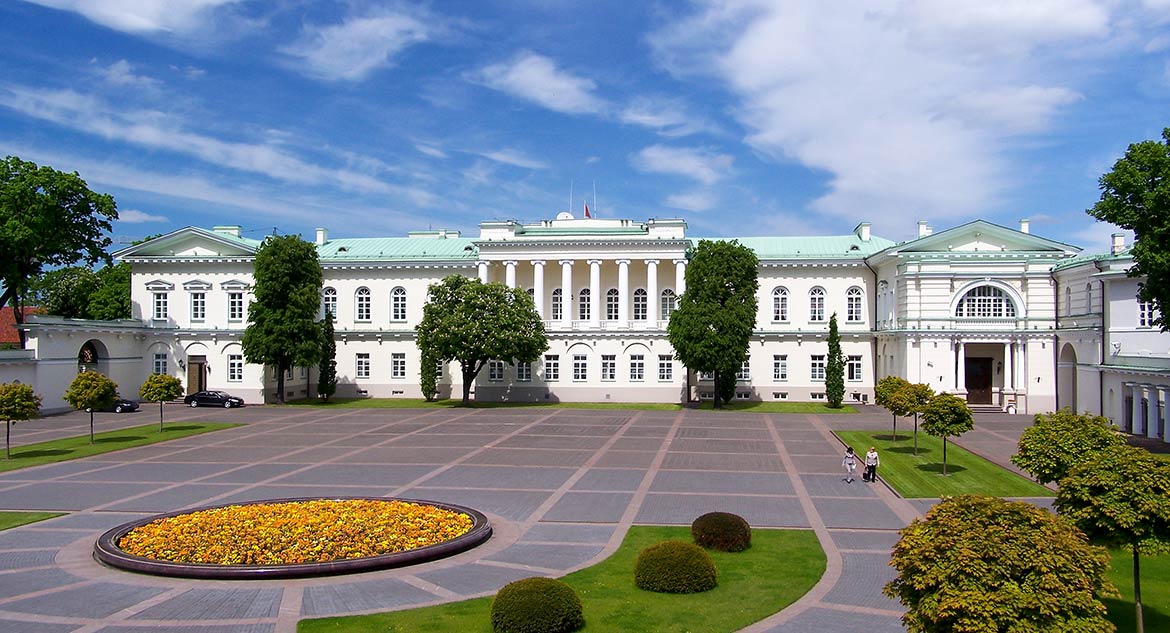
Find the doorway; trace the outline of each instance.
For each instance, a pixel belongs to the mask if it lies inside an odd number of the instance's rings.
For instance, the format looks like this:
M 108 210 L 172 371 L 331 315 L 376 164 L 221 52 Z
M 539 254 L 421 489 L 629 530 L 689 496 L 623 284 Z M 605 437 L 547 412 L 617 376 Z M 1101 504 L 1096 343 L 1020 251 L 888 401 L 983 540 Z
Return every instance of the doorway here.
M 207 361 L 205 356 L 190 356 L 188 359 L 187 374 L 187 395 L 206 390 L 206 382 L 207 370 L 206 372 Z
M 971 404 L 992 404 L 992 376 L 993 358 L 967 357 L 965 363 L 967 402 Z

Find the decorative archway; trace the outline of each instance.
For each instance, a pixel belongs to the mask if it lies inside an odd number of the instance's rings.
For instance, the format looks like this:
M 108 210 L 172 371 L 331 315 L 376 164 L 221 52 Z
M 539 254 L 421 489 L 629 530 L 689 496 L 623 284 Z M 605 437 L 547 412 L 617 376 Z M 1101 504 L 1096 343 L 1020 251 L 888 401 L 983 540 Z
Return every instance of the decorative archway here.
M 107 348 L 100 340 L 94 339 L 89 339 L 79 349 L 77 356 L 78 372 L 93 371 L 107 375 L 109 372 L 109 353 Z
M 1066 343 L 1062 348 L 1057 362 L 1057 380 L 1058 408 L 1067 407 L 1074 411 L 1078 411 L 1077 394 L 1077 358 L 1074 346 L 1070 343 Z

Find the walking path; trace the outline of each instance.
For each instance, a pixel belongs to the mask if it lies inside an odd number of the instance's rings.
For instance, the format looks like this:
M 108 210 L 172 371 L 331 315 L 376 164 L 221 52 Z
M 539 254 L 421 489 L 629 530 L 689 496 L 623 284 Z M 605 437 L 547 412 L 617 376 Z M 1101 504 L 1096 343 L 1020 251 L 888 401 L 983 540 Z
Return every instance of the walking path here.
M 0 533 L 0 631 L 15 633 L 174 631 L 205 633 L 292 632 L 301 618 L 385 611 L 490 594 L 508 582 L 533 575 L 559 576 L 602 560 L 616 549 L 630 524 L 688 524 L 699 515 L 716 509 L 742 515 L 754 526 L 813 529 L 829 559 L 826 573 L 812 591 L 786 610 L 745 630 L 756 632 L 859 631 L 874 633 L 900 631 L 901 606 L 880 593 L 894 573 L 886 564 L 898 530 L 931 505 L 900 499 L 882 484 L 845 483 L 840 476 L 841 445 L 832 429 L 885 429 L 890 419 L 881 409 L 865 408 L 860 415 L 834 416 L 741 413 L 544 409 L 337 409 L 254 407 L 231 411 L 167 407 L 167 425 L 194 420 L 242 422 L 238 428 L 88 458 L 0 474 L 0 510 L 55 510 L 69 515 Z M 346 576 L 278 581 L 199 581 L 138 575 L 105 567 L 91 557 L 93 541 L 107 529 L 141 517 L 187 507 L 285 497 L 337 495 L 394 496 L 453 502 L 487 513 L 496 532 L 486 544 L 453 557 L 413 567 Z M 959 442 L 1000 463 L 1006 463 L 1028 416 L 993 416 Z M 87 415 L 70 413 L 17 426 L 13 439 L 22 444 L 88 431 Z M 99 416 L 98 430 L 158 422 L 149 405 L 141 413 Z

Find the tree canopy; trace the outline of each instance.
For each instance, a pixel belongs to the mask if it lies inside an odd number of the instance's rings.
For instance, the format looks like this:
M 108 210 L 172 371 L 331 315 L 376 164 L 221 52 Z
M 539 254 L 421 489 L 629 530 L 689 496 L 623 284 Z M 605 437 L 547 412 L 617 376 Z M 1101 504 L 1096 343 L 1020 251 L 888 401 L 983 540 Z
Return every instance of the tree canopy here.
M 1153 322 L 1165 331 L 1170 327 L 1167 316 L 1170 305 L 1170 228 L 1170 127 L 1162 132 L 1162 142 L 1148 140 L 1130 145 L 1124 156 L 1115 163 L 1111 171 L 1099 178 L 1100 200 L 1086 212 L 1095 218 L 1134 231 L 1135 242 L 1131 250 L 1135 265 L 1129 271 L 1130 276 L 1146 276 L 1146 281 L 1141 284 L 1139 296 L 1143 300 L 1154 304 L 1156 312 Z
M 1112 446 L 1124 444 L 1124 439 L 1109 420 L 1103 416 L 1079 415 L 1065 408 L 1055 412 L 1035 415 L 1033 426 L 1024 430 L 1018 443 L 1016 454 L 1011 457 L 1012 463 L 1029 473 L 1041 484 L 1057 482 L 1064 478 L 1073 467 L 1092 457 L 1096 452 Z
M 255 256 L 253 301 L 249 305 L 247 327 L 241 342 L 247 362 L 274 367 L 277 375 L 277 402 L 285 402 L 285 373 L 293 367 L 316 365 L 321 357 L 321 326 L 316 319 L 320 305 L 323 276 L 315 246 L 295 235 L 270 237 L 262 245 Z
M 422 319 L 417 328 L 417 343 L 422 358 L 442 362 L 459 361 L 463 382 L 463 406 L 470 404 L 470 389 L 480 371 L 489 360 L 500 360 L 508 363 L 537 361 L 549 345 L 543 324 L 532 299 L 525 291 L 511 288 L 499 283 L 487 283 L 457 275 L 452 275 L 430 286 Z
M 112 406 L 118 395 L 118 388 L 116 384 L 103 374 L 92 371 L 82 371 L 76 376 L 67 389 L 63 396 L 64 400 L 77 410 L 84 410 L 89 412 L 90 427 L 90 443 L 93 443 L 94 427 L 93 415 L 95 409 L 107 409 Z
M 980 633 L 988 631 L 1045 631 L 1112 632 L 1114 627 L 1105 617 L 1106 608 L 1097 597 L 1118 595 L 1106 577 L 1110 558 L 1104 549 L 1089 545 L 1081 531 L 1045 510 L 1025 502 L 1010 502 L 995 497 L 964 495 L 944 500 L 900 532 L 901 538 L 894 548 L 890 563 L 899 575 L 884 587 L 885 594 L 900 601 L 908 609 L 902 620 L 909 631 L 936 633 Z
M 159 403 L 160 423 L 160 433 L 163 429 L 163 403 L 177 398 L 183 395 L 182 382 L 174 376 L 163 374 L 151 374 L 142 384 L 139 391 L 139 396 L 146 401 Z
M 898 416 L 909 416 L 912 411 L 911 403 L 906 396 L 905 388 L 911 383 L 897 375 L 888 375 L 879 380 L 875 388 L 875 404 L 885 408 L 893 415 L 893 425 L 891 441 L 897 441 L 896 425 Z
M 826 398 L 830 407 L 835 408 L 841 407 L 845 392 L 844 377 L 844 358 L 842 353 L 836 313 L 833 313 L 829 321 L 828 346 L 825 374 L 825 382 Z
M 0 280 L 4 283 L 0 295 L 0 309 L 28 290 L 28 281 L 44 269 L 84 262 L 90 266 L 100 261 L 110 262 L 105 250 L 112 242 L 108 235 L 118 214 L 113 196 L 92 192 L 77 173 L 65 173 L 8 155 L 0 164 L 0 252 L 5 254 L 0 260 Z M 18 320 L 22 311 L 16 310 Z
M 41 403 L 41 397 L 35 393 L 31 386 L 23 383 L 1 383 L 0 388 L 0 420 L 4 420 L 6 432 L 6 459 L 10 459 L 10 438 L 11 426 L 17 422 L 32 419 L 38 415 Z
M 965 401 L 951 394 L 941 393 L 931 398 L 922 411 L 922 424 L 923 430 L 932 435 L 941 438 L 943 442 L 943 462 L 942 475 L 947 475 L 947 439 L 951 436 L 958 436 L 973 429 L 973 419 L 971 411 Z
M 690 259 L 685 274 L 686 287 L 668 324 L 668 338 L 681 362 L 692 371 L 713 373 L 715 378 L 715 393 L 720 395 L 722 382 L 728 380 L 734 383 L 735 374 L 726 375 L 733 368 L 738 369 L 746 358 L 749 340 L 756 321 L 758 280 L 758 259 L 753 251 L 735 241 L 716 241 L 704 240 L 699 242 Z M 722 397 L 717 395 L 714 405 L 719 406 Z
M 64 267 L 42 273 L 29 280 L 25 300 L 26 304 L 39 306 L 48 314 L 70 318 L 104 320 L 127 318 L 131 316 L 130 297 L 130 283 L 131 271 L 128 263 L 120 263 L 103 267 L 96 272 L 87 267 L 79 266 Z

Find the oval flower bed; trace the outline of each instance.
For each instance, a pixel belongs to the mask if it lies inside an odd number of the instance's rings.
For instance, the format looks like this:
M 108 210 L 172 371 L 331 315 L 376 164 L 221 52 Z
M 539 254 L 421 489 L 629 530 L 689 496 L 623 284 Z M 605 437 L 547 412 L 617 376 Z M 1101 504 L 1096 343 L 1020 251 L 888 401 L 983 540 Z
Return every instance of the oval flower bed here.
M 147 573 L 204 578 L 287 577 L 364 571 L 425 561 L 463 551 L 486 540 L 492 531 L 484 515 L 470 508 L 426 501 L 360 498 L 306 498 L 227 505 L 168 514 L 126 524 L 104 534 L 95 545 L 95 555 L 106 564 Z

